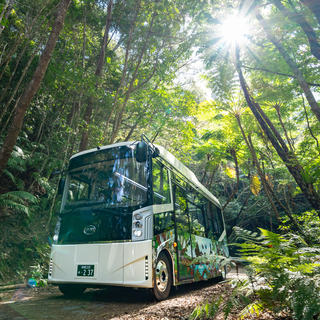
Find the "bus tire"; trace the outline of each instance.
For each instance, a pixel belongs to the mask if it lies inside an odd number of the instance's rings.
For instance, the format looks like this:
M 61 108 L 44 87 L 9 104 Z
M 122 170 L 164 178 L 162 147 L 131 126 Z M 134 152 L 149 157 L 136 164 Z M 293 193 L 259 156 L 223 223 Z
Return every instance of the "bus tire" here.
M 72 284 L 62 284 L 58 286 L 61 293 L 67 297 L 72 298 L 79 297 L 83 294 L 86 289 L 86 287 L 82 285 Z
M 221 281 L 225 281 L 226 279 L 227 273 L 227 269 L 225 265 L 222 269 L 221 276 L 220 277 Z
M 164 300 L 169 296 L 172 284 L 172 273 L 170 264 L 168 258 L 165 253 L 160 253 L 160 254 L 157 260 L 155 271 L 154 283 L 153 290 L 153 294 L 155 298 L 159 301 Z

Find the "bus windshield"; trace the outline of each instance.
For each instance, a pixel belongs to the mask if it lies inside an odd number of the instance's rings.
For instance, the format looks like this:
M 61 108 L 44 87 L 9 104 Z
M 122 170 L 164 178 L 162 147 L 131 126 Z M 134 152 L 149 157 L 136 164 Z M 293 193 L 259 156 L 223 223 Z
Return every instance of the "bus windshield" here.
M 77 207 L 81 207 L 101 204 L 105 207 L 115 208 L 141 207 L 147 204 L 147 172 L 145 163 L 138 163 L 135 159 L 133 150 L 126 146 L 101 150 L 76 157 L 70 160 L 69 169 L 69 183 L 67 187 L 67 199 L 64 211 L 72 211 Z

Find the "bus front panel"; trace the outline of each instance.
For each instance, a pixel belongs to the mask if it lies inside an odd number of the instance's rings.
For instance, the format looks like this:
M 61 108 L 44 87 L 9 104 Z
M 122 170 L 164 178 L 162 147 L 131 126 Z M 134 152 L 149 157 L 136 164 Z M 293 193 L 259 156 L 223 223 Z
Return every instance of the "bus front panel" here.
M 98 285 L 113 285 L 152 288 L 152 284 L 152 251 L 152 240 L 131 243 L 133 242 L 120 243 L 89 244 L 73 245 L 53 245 L 52 249 L 48 282 L 54 284 L 77 283 L 86 284 L 88 287 Z

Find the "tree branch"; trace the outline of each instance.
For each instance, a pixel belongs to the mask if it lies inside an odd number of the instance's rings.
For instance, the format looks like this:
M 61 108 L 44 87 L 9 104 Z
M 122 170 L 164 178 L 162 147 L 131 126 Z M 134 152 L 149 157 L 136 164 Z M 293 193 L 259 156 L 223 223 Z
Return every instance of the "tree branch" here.
M 264 71 L 270 73 L 276 74 L 281 76 L 285 76 L 293 79 L 297 79 L 296 78 L 295 76 L 283 73 L 277 72 L 262 68 L 255 68 L 243 65 L 241 65 L 243 68 L 253 70 Z M 320 87 L 320 84 L 313 83 L 307 82 L 308 85 L 313 86 Z

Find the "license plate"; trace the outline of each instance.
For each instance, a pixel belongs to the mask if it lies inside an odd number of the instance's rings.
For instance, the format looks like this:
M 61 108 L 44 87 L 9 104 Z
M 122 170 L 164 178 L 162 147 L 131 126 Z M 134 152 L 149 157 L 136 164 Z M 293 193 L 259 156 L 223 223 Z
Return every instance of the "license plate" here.
M 93 277 L 94 273 L 94 265 L 78 265 L 77 273 L 77 277 L 78 276 Z

